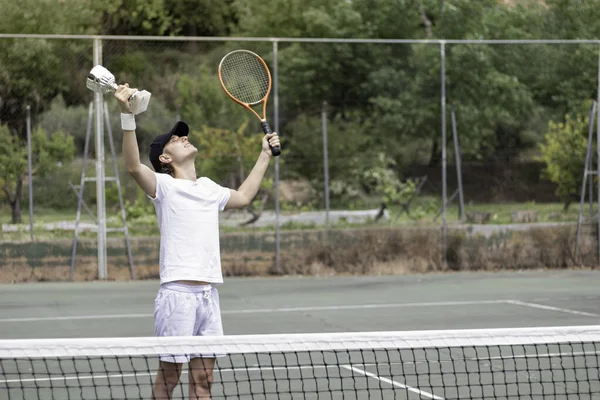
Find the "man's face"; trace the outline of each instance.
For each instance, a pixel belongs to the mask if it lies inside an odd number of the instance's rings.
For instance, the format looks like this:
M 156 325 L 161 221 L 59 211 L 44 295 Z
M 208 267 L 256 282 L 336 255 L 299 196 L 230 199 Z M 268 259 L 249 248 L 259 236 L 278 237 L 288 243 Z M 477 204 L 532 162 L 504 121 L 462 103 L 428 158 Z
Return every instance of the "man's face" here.
M 177 165 L 180 165 L 189 159 L 193 159 L 197 153 L 196 147 L 192 145 L 189 141 L 187 136 L 180 136 L 173 135 L 170 139 L 165 146 L 163 150 L 163 156 L 167 156 L 171 162 Z

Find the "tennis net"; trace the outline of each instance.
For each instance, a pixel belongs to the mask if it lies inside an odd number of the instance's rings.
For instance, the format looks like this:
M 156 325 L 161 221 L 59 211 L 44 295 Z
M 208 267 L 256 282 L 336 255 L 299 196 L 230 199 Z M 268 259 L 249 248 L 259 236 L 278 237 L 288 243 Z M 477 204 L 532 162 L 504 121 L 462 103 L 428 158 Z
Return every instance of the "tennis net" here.
M 218 354 L 212 387 L 212 399 L 526 399 L 585 399 L 600 398 L 600 326 L 501 329 L 306 334 L 232 335 L 222 337 L 145 337 L 66 339 L 0 340 L 0 399 L 150 399 L 158 365 L 158 355 Z M 184 369 L 172 398 L 188 398 L 189 372 Z

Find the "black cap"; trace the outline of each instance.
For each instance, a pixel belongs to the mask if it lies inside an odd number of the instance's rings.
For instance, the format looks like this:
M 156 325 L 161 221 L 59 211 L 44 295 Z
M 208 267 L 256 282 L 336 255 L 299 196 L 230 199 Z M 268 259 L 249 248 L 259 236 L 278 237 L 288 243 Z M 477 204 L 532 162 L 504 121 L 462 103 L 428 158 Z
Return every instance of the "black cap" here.
M 189 128 L 187 124 L 182 121 L 178 121 L 171 130 L 167 133 L 155 137 L 150 147 L 149 158 L 156 172 L 160 172 L 161 168 L 161 163 L 159 157 L 163 154 L 163 150 L 165 146 L 173 135 L 179 136 L 180 137 L 184 136 L 188 136 L 189 132 Z

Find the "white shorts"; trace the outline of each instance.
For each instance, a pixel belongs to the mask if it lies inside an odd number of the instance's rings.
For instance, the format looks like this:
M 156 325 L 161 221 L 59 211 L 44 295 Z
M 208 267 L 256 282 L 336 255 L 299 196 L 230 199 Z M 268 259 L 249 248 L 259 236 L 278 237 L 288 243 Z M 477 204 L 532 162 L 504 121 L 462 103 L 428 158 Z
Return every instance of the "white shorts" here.
M 155 300 L 154 318 L 155 322 L 155 335 L 160 336 L 222 336 L 223 332 L 218 291 L 213 285 L 189 285 L 170 282 L 161 284 Z M 195 357 L 215 357 L 215 355 L 189 354 L 185 355 L 161 355 L 159 360 L 177 363 L 184 363 Z

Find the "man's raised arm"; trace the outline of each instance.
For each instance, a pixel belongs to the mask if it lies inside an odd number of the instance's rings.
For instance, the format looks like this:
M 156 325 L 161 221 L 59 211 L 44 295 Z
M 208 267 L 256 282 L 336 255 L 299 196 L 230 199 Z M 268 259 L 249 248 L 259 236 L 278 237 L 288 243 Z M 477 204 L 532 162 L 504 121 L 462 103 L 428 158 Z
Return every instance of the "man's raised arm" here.
M 123 131 L 123 136 L 122 149 L 127 170 L 130 175 L 132 175 L 138 184 L 146 194 L 154 198 L 156 195 L 156 176 L 154 172 L 140 161 L 139 149 L 135 132 L 135 118 L 130 109 L 129 103 L 129 99 L 136 89 L 129 88 L 128 84 L 118 86 L 115 95 L 121 107 L 121 123 Z
M 262 143 L 262 150 L 255 165 L 248 176 L 237 191 L 230 188 L 231 196 L 225 208 L 228 209 L 245 207 L 249 205 L 256 195 L 260 187 L 261 182 L 268 167 L 270 160 L 272 157 L 270 146 L 279 147 L 280 143 L 278 136 L 276 132 L 263 136 Z

